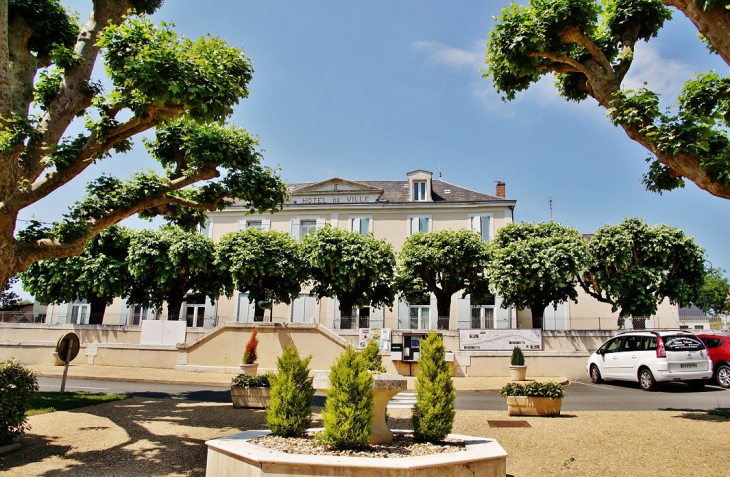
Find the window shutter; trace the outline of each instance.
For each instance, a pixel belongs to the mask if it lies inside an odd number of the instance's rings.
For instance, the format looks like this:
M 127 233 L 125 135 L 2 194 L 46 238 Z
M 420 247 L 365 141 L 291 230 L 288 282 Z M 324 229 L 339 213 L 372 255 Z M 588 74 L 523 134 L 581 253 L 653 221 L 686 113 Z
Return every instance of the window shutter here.
M 316 222 L 316 229 L 319 229 L 324 227 L 326 222 L 325 223 L 325 219 L 317 219 Z
M 495 329 L 507 329 L 511 328 L 510 319 L 512 308 L 505 309 L 501 307 L 503 300 L 501 296 L 497 295 L 495 297 Z
M 457 298 L 456 302 L 457 312 L 457 329 L 471 329 L 471 309 L 470 296 L 468 295 L 464 298 Z
M 431 293 L 430 298 L 430 324 L 429 329 L 437 329 L 438 315 L 437 299 L 435 294 Z
M 118 325 L 124 326 L 128 324 L 127 323 L 129 313 L 129 309 L 127 303 L 127 299 L 123 297 L 121 305 L 120 314 Z
M 371 307 L 370 327 L 374 329 L 379 328 L 383 328 L 384 324 L 384 308 L 375 308 Z
M 490 225 L 491 225 L 491 216 L 484 216 L 480 217 L 481 221 L 481 230 L 480 230 L 483 241 L 489 242 L 492 238 L 490 234 L 491 229 Z
M 291 224 L 291 236 L 298 241 L 300 241 L 300 219 L 292 219 Z
M 417 233 L 418 233 L 419 218 L 415 217 L 409 219 L 410 223 L 409 224 L 409 235 L 413 235 Z
M 67 303 L 60 303 L 56 305 L 58 311 L 56 323 L 66 323 L 68 312 L 69 304 Z
M 409 319 L 409 307 L 407 303 L 398 295 L 397 313 L 398 319 L 398 329 L 408 329 Z
M 240 231 L 245 230 L 246 228 L 246 221 L 245 219 L 243 220 L 239 220 L 237 223 L 237 230 Z
M 360 232 L 361 220 L 360 218 L 353 218 L 351 221 L 351 232 Z
M 207 296 L 205 300 L 204 321 L 204 328 L 212 328 L 216 326 L 217 302 L 212 302 Z
M 262 219 L 262 223 L 261 228 L 262 231 L 269 231 L 271 228 L 270 224 L 270 220 L 264 219 Z
M 360 219 L 360 225 L 359 230 L 361 235 L 366 235 L 371 232 L 370 231 L 370 219 L 368 218 L 364 218 Z
M 479 216 L 472 216 L 471 218 L 470 229 L 475 232 L 480 234 L 481 236 L 481 219 L 483 219 Z
M 429 218 L 425 217 L 420 217 L 419 220 L 419 231 L 422 233 L 428 233 L 429 231 Z

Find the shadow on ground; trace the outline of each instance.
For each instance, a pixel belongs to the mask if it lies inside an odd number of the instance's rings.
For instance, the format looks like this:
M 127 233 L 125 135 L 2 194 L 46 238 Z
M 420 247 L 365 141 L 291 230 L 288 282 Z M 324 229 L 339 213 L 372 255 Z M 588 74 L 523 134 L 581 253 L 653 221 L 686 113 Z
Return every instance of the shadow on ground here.
M 190 405 L 193 403 L 170 400 L 154 400 L 137 397 L 130 399 L 70 411 L 65 415 L 80 413 L 108 419 L 129 437 L 121 443 L 116 442 L 109 447 L 102 442 L 94 443 L 94 433 L 108 429 L 113 426 L 76 427 L 69 422 L 68 433 L 64 432 L 62 420 L 58 420 L 56 430 L 48 431 L 51 414 L 39 415 L 33 424 L 40 434 L 35 434 L 33 429 L 21 440 L 22 448 L 0 458 L 0 471 L 28 475 L 56 476 L 65 475 L 81 476 L 118 475 L 205 475 L 207 449 L 204 441 L 246 430 L 266 428 L 265 411 L 240 409 L 214 404 Z M 25 465 L 44 461 L 48 463 L 23 469 Z M 191 433 L 206 438 L 192 438 Z M 48 469 L 39 471 L 40 466 Z

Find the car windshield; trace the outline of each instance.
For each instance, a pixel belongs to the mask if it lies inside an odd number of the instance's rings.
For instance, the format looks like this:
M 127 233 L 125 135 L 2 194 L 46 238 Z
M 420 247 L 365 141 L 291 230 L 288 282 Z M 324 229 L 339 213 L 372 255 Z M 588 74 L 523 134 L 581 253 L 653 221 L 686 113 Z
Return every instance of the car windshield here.
M 690 335 L 670 335 L 662 337 L 667 351 L 696 351 L 705 349 L 705 347 L 701 340 L 694 336 Z

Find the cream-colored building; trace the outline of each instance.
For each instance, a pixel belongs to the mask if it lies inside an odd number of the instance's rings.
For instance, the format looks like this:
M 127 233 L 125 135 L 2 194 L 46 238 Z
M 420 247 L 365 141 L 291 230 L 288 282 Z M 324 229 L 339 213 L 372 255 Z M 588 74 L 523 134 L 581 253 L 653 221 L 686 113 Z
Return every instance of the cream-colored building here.
M 326 225 L 371 235 L 392 243 L 397 253 L 410 234 L 450 229 L 472 229 L 486 240 L 492 238 L 498 229 L 511 221 L 516 201 L 504 198 L 505 185 L 499 181 L 495 195 L 473 191 L 432 177 L 432 172 L 417 170 L 406 174 L 405 180 L 373 181 L 354 181 L 334 177 L 319 183 L 289 183 L 290 202 L 277 214 L 246 215 L 244 205 L 209 214 L 208 226 L 204 231 L 216 242 L 225 234 L 252 227 L 289 233 L 299 241 L 307 233 Z M 391 309 L 356 309 L 353 317 L 341 317 L 336 299 L 323 299 L 319 302 L 304 289 L 302 295 L 290 305 L 280 304 L 273 307 L 273 321 L 298 322 L 316 322 L 335 329 L 380 328 L 411 329 L 453 329 L 471 327 L 512 328 L 517 326 L 516 315 L 509 309 L 501 309 L 499 297 L 489 303 L 472 303 L 458 294 L 453 296 L 450 317 L 437 317 L 435 297 L 426 305 L 410 306 L 399 299 Z M 219 321 L 254 321 L 253 307 L 246 294 L 237 294 L 231 299 L 220 299 L 217 309 Z

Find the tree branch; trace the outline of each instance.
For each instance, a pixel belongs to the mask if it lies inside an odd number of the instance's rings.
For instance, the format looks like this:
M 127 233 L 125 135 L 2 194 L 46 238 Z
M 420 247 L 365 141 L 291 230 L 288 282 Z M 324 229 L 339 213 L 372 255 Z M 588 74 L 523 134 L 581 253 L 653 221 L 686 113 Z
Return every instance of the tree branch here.
M 590 74 L 589 70 L 585 66 L 579 62 L 567 56 L 558 53 L 546 52 L 528 52 L 525 56 L 532 57 L 537 57 L 549 59 L 556 63 L 560 64 L 567 65 L 573 68 L 575 72 L 579 72 L 585 74 L 586 76 Z
M 627 73 L 633 61 L 633 56 L 635 45 L 638 40 L 638 36 L 641 28 L 641 24 L 636 24 L 633 29 L 625 33 L 622 39 L 622 44 L 623 58 L 616 68 L 616 75 L 618 79 L 620 83 Z
M 559 33 L 560 40 L 565 43 L 573 43 L 584 47 L 592 57 L 603 69 L 606 75 L 611 76 L 615 73 L 614 72 L 609 61 L 603 53 L 591 39 L 581 31 L 579 27 L 575 26 L 569 26 Z

